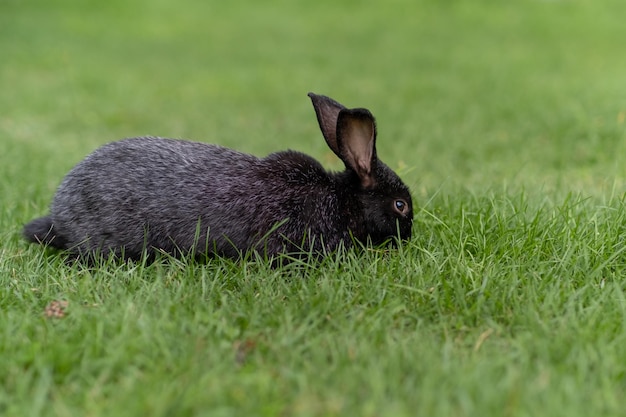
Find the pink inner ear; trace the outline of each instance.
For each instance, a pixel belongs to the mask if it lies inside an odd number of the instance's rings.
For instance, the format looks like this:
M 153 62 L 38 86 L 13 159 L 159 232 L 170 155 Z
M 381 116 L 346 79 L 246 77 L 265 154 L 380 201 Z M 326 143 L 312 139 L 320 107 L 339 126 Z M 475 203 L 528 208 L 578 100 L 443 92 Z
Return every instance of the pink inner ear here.
M 357 173 L 361 180 L 363 187 L 367 188 L 374 185 L 374 179 L 372 175 L 372 161 L 374 150 L 374 126 L 371 120 L 356 118 L 351 118 L 347 124 L 344 132 L 345 160 Z
M 357 156 L 358 158 L 359 165 L 363 164 L 369 167 L 373 153 L 374 141 L 374 130 L 372 122 L 370 120 L 356 119 L 351 124 L 351 128 L 349 134 L 349 141 L 350 153 Z

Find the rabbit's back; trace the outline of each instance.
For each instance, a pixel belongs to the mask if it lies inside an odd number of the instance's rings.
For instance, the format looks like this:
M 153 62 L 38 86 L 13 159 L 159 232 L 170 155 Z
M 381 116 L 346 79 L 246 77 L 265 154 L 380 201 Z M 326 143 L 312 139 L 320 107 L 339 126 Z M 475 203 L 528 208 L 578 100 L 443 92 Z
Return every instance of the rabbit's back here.
M 68 244 L 66 248 L 80 253 L 99 251 L 135 258 L 144 250 L 159 249 L 168 253 L 186 252 L 196 247 L 223 255 L 236 256 L 237 251 L 252 248 L 273 225 L 289 218 L 301 210 L 303 202 L 311 192 L 310 187 L 324 189 L 315 194 L 327 196 L 328 181 L 325 172 L 317 162 L 303 154 L 291 153 L 289 159 L 277 153 L 263 159 L 219 146 L 179 140 L 146 137 L 128 139 L 103 146 L 79 163 L 66 177 L 59 188 L 52 205 L 51 214 L 56 233 Z M 314 204 L 333 205 L 332 201 L 318 201 Z M 308 189 L 308 193 L 298 189 L 297 183 Z

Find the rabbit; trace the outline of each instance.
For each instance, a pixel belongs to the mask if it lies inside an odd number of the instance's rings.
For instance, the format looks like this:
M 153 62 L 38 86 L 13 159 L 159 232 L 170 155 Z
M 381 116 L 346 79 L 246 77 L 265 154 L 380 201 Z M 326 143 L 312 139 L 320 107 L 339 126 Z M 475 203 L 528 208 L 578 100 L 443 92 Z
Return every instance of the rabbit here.
M 413 205 L 409 189 L 394 172 L 376 157 L 376 121 L 369 110 L 362 108 L 348 109 L 329 97 L 309 93 L 321 131 L 329 147 L 346 164 L 343 172 L 327 172 L 318 161 L 302 153 L 290 150 L 273 153 L 261 158 L 216 145 L 156 137 L 138 137 L 124 139 L 104 145 L 79 162 L 63 179 L 52 202 L 49 215 L 34 220 L 24 226 L 23 234 L 28 241 L 63 250 L 79 259 L 94 257 L 119 257 L 134 260 L 163 253 L 178 257 L 189 255 L 198 256 L 237 258 L 252 250 L 271 258 L 284 254 L 325 254 L 353 246 L 355 242 L 378 245 L 388 241 L 408 240 L 412 237 Z

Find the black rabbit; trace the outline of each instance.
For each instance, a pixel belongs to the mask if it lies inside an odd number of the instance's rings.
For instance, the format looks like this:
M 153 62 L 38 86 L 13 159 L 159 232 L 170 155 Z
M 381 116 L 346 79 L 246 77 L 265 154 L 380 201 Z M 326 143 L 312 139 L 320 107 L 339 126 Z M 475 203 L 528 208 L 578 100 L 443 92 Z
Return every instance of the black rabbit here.
M 330 98 L 310 93 L 320 127 L 328 146 L 346 164 L 345 172 L 329 173 L 313 158 L 295 151 L 282 151 L 260 158 L 219 146 L 180 140 L 151 137 L 130 138 L 104 145 L 75 166 L 66 176 L 58 189 L 51 206 L 50 215 L 33 220 L 24 227 L 24 236 L 30 241 L 65 250 L 79 258 L 97 255 L 138 259 L 144 254 L 152 258 L 158 251 L 177 256 L 193 254 L 203 256 L 215 254 L 235 259 L 251 249 L 271 257 L 283 253 L 311 253 L 322 254 L 353 245 L 353 240 L 378 245 L 391 238 L 410 239 L 412 232 L 412 200 L 408 189 L 394 172 L 376 157 L 376 122 L 369 110 L 361 108 L 348 109 Z

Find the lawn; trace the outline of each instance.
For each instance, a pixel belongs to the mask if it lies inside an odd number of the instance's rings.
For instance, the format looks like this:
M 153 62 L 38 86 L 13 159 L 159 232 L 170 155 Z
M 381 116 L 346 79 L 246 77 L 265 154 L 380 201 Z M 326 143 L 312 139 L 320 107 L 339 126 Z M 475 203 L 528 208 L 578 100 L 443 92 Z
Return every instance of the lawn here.
M 626 2 L 615 0 L 426 1 L 346 2 L 152 0 L 92 2 L 3 0 L 0 9 L 0 412 L 1 416 L 626 416 L 626 55 L 624 51 Z M 162 259 L 152 264 L 104 262 L 94 268 L 66 263 L 62 255 L 23 242 L 21 225 L 45 213 L 63 174 L 97 146 L 119 138 L 151 134 L 216 143 L 258 155 L 289 148 L 309 153 L 333 171 L 343 168 L 324 142 L 307 96 L 308 91 L 329 95 L 351 107 L 368 107 L 378 119 L 378 156 L 400 174 L 412 191 L 416 209 L 412 241 L 395 251 L 378 248 L 334 254 L 317 264 L 300 262 L 273 269 L 263 259 L 195 261 Z

